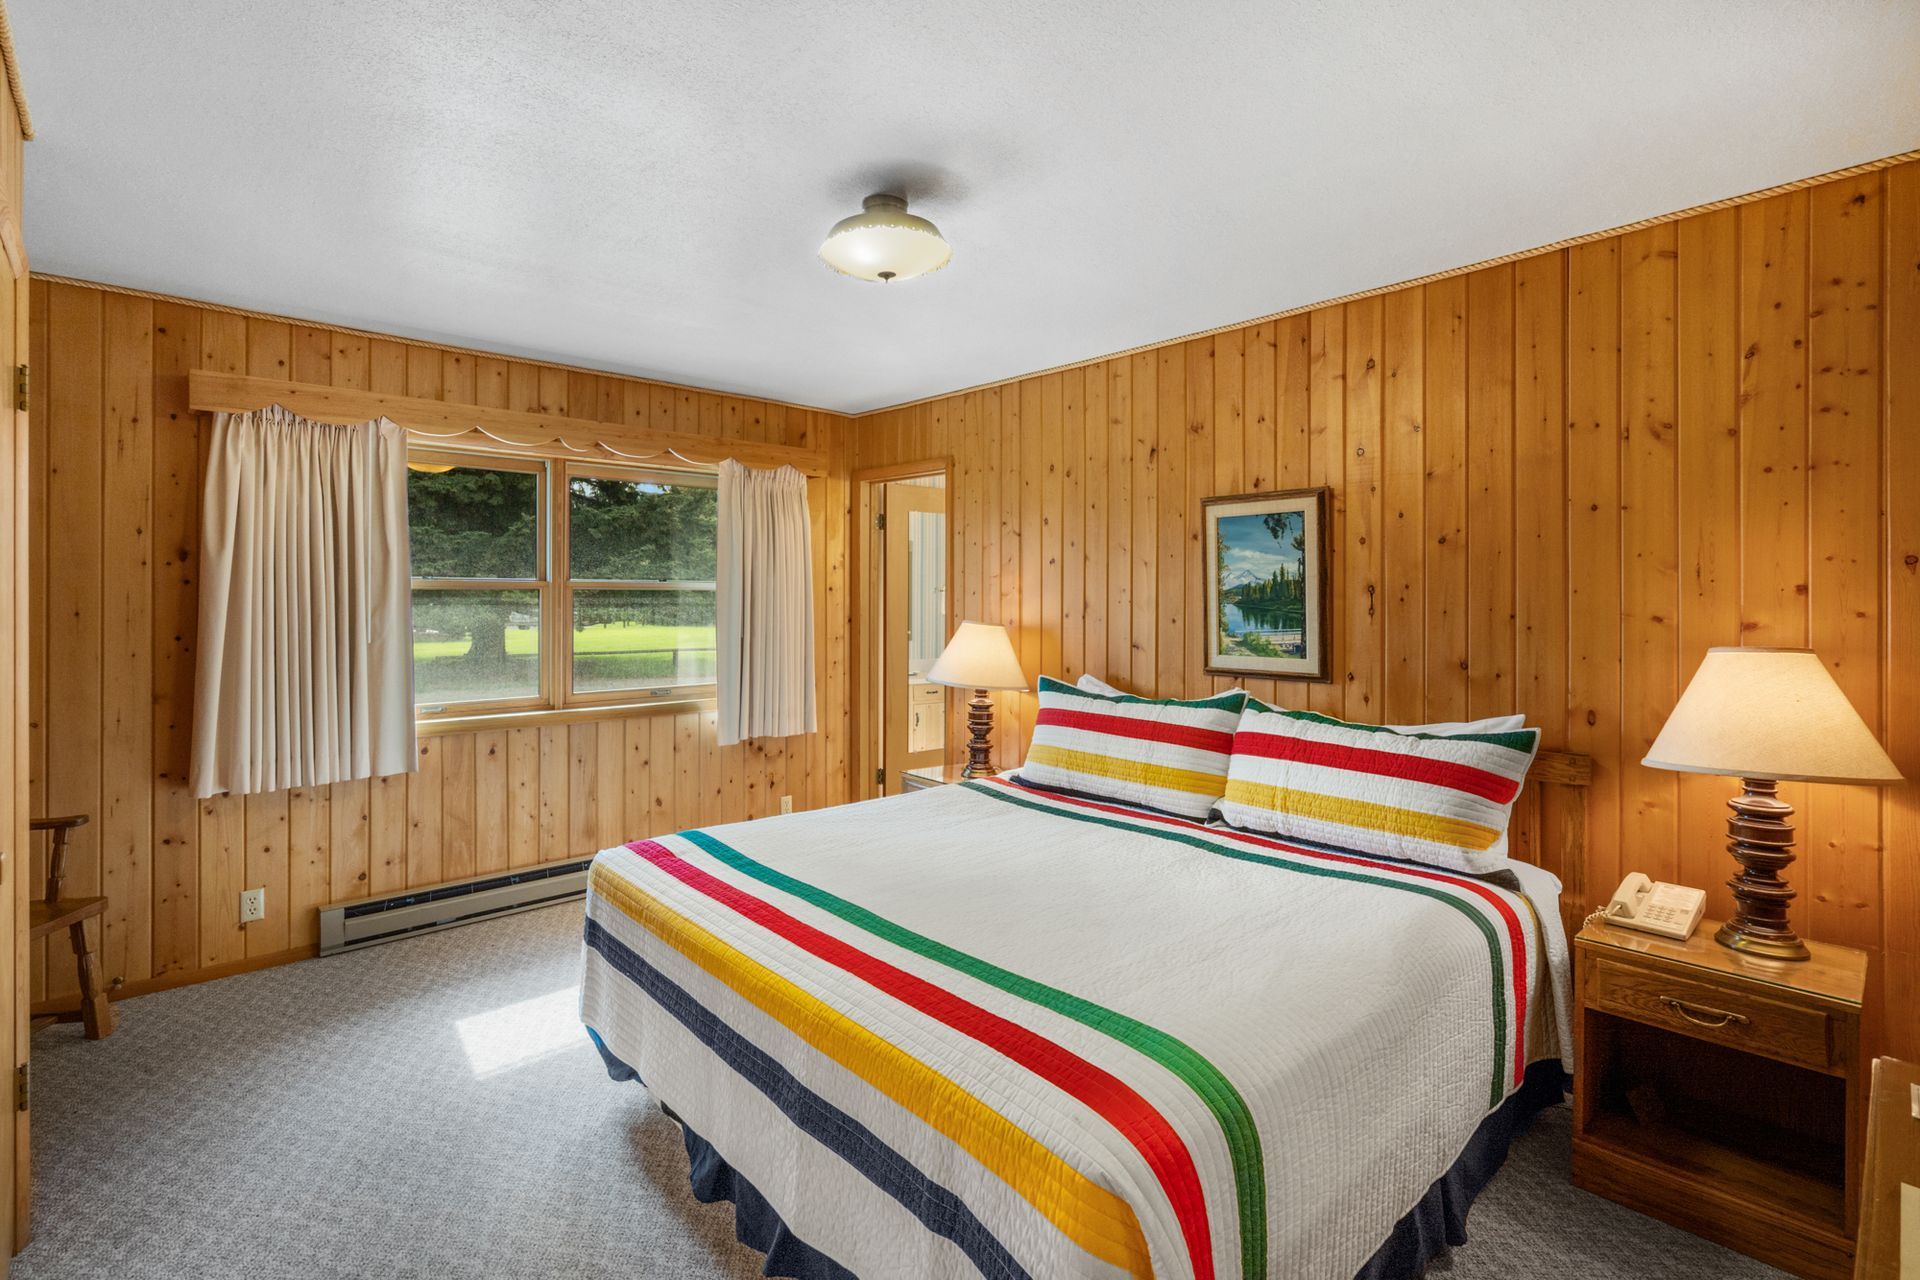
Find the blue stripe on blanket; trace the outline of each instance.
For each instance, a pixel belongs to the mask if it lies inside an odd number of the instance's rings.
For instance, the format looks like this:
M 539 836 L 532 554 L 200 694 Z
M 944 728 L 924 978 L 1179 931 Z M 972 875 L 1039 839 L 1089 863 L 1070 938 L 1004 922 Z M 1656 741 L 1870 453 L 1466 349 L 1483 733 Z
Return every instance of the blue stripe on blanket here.
M 586 920 L 585 941 L 618 972 L 638 986 L 741 1077 L 760 1091 L 796 1125 L 913 1214 L 927 1230 L 953 1242 L 988 1280 L 1031 1280 L 1025 1270 L 952 1191 L 937 1183 L 857 1121 L 812 1091 L 770 1056 L 743 1037 L 593 920 Z

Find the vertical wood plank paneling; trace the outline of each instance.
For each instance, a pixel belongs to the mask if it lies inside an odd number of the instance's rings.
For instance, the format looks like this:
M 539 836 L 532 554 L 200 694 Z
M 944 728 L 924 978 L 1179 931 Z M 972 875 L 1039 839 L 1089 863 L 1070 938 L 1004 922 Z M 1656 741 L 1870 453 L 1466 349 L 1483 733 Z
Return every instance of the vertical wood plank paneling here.
M 245 839 L 243 889 L 265 889 L 267 910 L 263 918 L 243 925 L 246 955 L 250 958 L 276 955 L 286 951 L 290 944 L 289 875 L 289 795 L 285 791 L 246 797 L 242 823 Z M 222 905 L 237 918 L 237 900 L 231 899 Z
M 448 738 L 422 739 L 418 745 L 416 770 L 406 781 L 406 796 L 408 829 L 405 866 L 407 885 L 432 884 L 443 879 L 443 783 Z
M 152 964 L 153 876 L 152 824 L 154 791 L 149 772 L 153 727 L 152 603 L 153 599 L 153 305 L 150 300 L 114 295 L 103 298 L 104 455 L 100 537 L 104 548 L 112 548 L 115 564 L 102 578 L 102 774 L 100 819 L 101 891 L 110 900 L 102 925 L 101 961 L 107 980 L 139 981 L 150 976 Z
M 1594 780 L 1589 792 L 1587 829 L 1590 845 L 1585 908 L 1609 895 L 1620 879 L 1621 701 L 1620 437 L 1619 372 L 1620 368 L 1618 242 L 1609 238 L 1569 250 L 1568 324 L 1569 628 L 1569 712 L 1567 739 L 1571 748 L 1594 757 Z
M 1803 648 L 1809 641 L 1810 548 L 1808 535 L 1807 196 L 1801 192 L 1740 206 L 1740 339 L 1743 359 L 1740 424 L 1742 472 L 1742 644 Z M 1782 783 L 1779 796 L 1804 815 L 1808 810 L 1808 789 L 1803 783 Z M 1799 890 L 1806 889 L 1804 862 Z
M 1466 277 L 1468 315 L 1467 344 L 1467 550 L 1468 716 L 1474 718 L 1509 713 L 1514 709 L 1513 670 L 1515 664 L 1513 551 L 1514 493 L 1513 452 L 1513 301 L 1514 271 L 1510 264 L 1474 272 Z
M 178 303 L 155 303 L 153 318 L 153 490 L 152 697 L 151 767 L 153 772 L 151 973 L 158 976 L 194 969 L 199 965 L 199 851 L 198 808 L 188 788 L 195 673 L 200 493 L 200 417 L 188 408 L 186 374 L 195 366 L 200 345 L 199 311 Z
M 45 719 L 47 784 L 44 802 L 50 812 L 100 814 L 102 756 L 103 562 L 103 295 L 95 291 L 57 284 L 51 290 L 48 319 L 49 363 L 72 373 L 52 383 L 46 435 L 48 486 L 47 662 L 50 676 Z M 100 822 L 76 829 L 70 841 L 65 895 L 90 896 L 101 890 Z M 68 947 L 46 947 L 46 995 L 57 998 L 76 990 L 73 958 Z
M 1210 337 L 1185 343 L 1187 373 L 1186 396 L 1186 484 L 1184 494 L 1187 546 L 1181 558 L 1185 570 L 1183 599 L 1177 608 L 1182 620 L 1197 620 L 1206 617 L 1204 572 L 1204 500 L 1212 491 L 1214 475 L 1215 341 Z M 1211 692 L 1212 684 L 1205 671 L 1206 655 L 1201 628 L 1183 624 L 1182 630 L 1191 633 L 1185 637 L 1185 660 L 1179 685 L 1180 696 L 1199 697 Z
M 1086 458 L 1084 421 L 1085 399 L 1085 370 L 1069 370 L 1061 375 L 1061 441 L 1062 463 L 1059 498 L 1061 572 L 1060 673 L 1071 682 L 1086 670 L 1085 657 L 1087 599 L 1084 546 L 1088 514 L 1083 491 Z
M 1515 476 L 1520 477 L 1515 494 L 1515 577 L 1517 709 L 1526 713 L 1528 723 L 1542 725 L 1547 742 L 1565 741 L 1567 612 L 1565 436 L 1566 432 L 1564 319 L 1566 254 L 1554 252 L 1515 263 Z
M 1132 460 L 1132 550 L 1131 693 L 1151 696 L 1157 685 L 1159 526 L 1159 484 L 1160 440 L 1158 428 L 1158 364 L 1152 353 L 1140 353 L 1128 358 L 1131 407 L 1130 422 L 1130 449 Z
M 1346 317 L 1344 308 L 1332 307 L 1313 312 L 1310 318 L 1310 340 L 1308 396 L 1307 484 L 1333 486 L 1326 537 L 1331 580 L 1326 599 L 1331 622 L 1330 681 L 1308 685 L 1307 706 L 1315 711 L 1338 716 L 1344 712 L 1347 637 L 1342 623 L 1346 617 L 1347 579 L 1344 500 L 1345 426 L 1345 363 Z
M 1458 278 L 1432 283 L 1425 288 L 1426 454 L 1425 516 L 1426 538 L 1426 697 L 1424 721 L 1465 720 L 1469 709 L 1468 554 L 1466 535 L 1468 480 L 1466 469 L 1468 379 L 1465 281 Z
M 1039 663 L 1032 671 L 1062 673 L 1063 637 L 1070 611 L 1063 600 L 1064 566 L 1063 455 L 1064 435 L 1063 374 L 1045 376 L 1040 383 L 1039 445 L 1042 469 L 1037 493 L 1039 505 L 1034 512 L 1041 533 L 1040 588 L 1037 612 L 1027 621 L 1040 635 Z
M 1677 240 L 1673 224 L 1665 224 L 1622 238 L 1620 253 L 1620 339 L 1619 394 L 1622 419 L 1620 465 L 1622 616 L 1621 763 L 1623 859 L 1631 849 L 1634 868 L 1664 882 L 1678 878 L 1676 775 L 1640 764 L 1679 695 L 1677 614 L 1679 610 L 1677 502 L 1676 375 Z
M 476 752 L 476 736 L 471 733 L 456 733 L 443 737 L 441 857 L 440 878 L 448 881 L 473 876 L 477 869 L 477 842 L 476 819 L 478 808 Z
M 1347 305 L 1344 479 L 1335 481 L 1344 491 L 1345 530 L 1342 543 L 1347 597 L 1346 617 L 1334 620 L 1346 633 L 1345 657 L 1339 672 L 1344 681 L 1344 715 L 1350 719 L 1376 724 L 1382 719 L 1384 632 L 1384 513 L 1380 466 L 1383 434 L 1383 304 L 1378 297 Z
M 288 926 L 287 947 L 308 947 L 318 943 L 318 909 L 332 900 L 331 871 L 331 827 L 332 790 L 330 786 L 292 789 L 288 793 Z
M 1136 534 L 1132 411 L 1132 365 L 1124 358 L 1105 362 L 1108 455 L 1106 479 L 1108 512 L 1107 578 L 1109 595 L 1106 671 L 1102 677 L 1121 687 L 1131 686 L 1133 662 L 1137 555 L 1133 547 Z
M 1383 419 L 1380 473 L 1382 493 L 1381 561 L 1382 565 L 1382 722 L 1417 723 L 1425 719 L 1425 566 L 1424 293 L 1417 288 L 1390 293 L 1383 300 Z
M 1883 623 L 1880 543 L 1885 496 L 1880 480 L 1881 456 L 1882 177 L 1877 173 L 1821 185 L 1808 193 L 1809 237 L 1810 490 L 1809 533 L 1812 548 L 1809 639 L 1853 705 L 1877 734 L 1881 731 L 1882 675 L 1880 643 Z M 1882 943 L 1880 795 L 1874 787 L 1810 786 L 1804 838 L 1808 863 L 1803 880 L 1812 930 L 1822 938 L 1874 950 Z
M 508 760 L 508 731 L 496 730 L 479 731 L 474 737 L 474 806 L 473 829 L 474 855 L 473 874 L 482 875 L 505 871 L 509 865 L 509 835 L 512 816 Z
M 1187 365 L 1184 347 L 1175 345 L 1150 354 L 1156 365 L 1157 421 L 1160 431 L 1155 472 L 1158 486 L 1156 585 L 1155 691 L 1158 697 L 1182 697 L 1187 639 L 1186 586 L 1188 547 L 1186 512 L 1186 438 L 1188 427 L 1186 400 Z
M 1105 365 L 1093 365 L 1084 370 L 1079 481 L 1084 499 L 1084 521 L 1080 533 L 1079 569 L 1083 596 L 1082 669 L 1105 679 L 1109 671 L 1109 616 L 1111 589 L 1107 570 L 1113 555 L 1109 534 L 1110 433 L 1107 406 L 1109 385 Z M 964 436 L 960 447 L 967 448 Z
M 1710 647 L 1740 643 L 1740 467 L 1737 414 L 1741 364 L 1738 342 L 1738 212 L 1731 209 L 1684 221 L 1678 227 L 1676 354 L 1678 421 L 1678 560 L 1680 583 L 1677 677 L 1689 681 Z M 1708 914 L 1723 920 L 1732 910 L 1724 848 L 1728 781 L 1704 775 L 1678 774 L 1677 880 L 1708 889 Z
M 540 730 L 531 727 L 509 729 L 507 736 L 507 781 L 509 800 L 507 839 L 509 866 L 515 868 L 533 865 L 541 860 L 541 829 L 543 817 L 540 794 L 542 776 Z

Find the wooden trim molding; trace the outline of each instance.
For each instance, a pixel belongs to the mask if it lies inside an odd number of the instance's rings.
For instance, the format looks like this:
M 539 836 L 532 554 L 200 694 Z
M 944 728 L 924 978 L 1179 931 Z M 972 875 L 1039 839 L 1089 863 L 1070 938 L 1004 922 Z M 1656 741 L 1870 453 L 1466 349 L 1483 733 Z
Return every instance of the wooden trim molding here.
M 247 412 L 275 404 L 315 420 L 354 424 L 384 417 L 406 428 L 415 439 L 476 451 L 668 466 L 675 460 L 704 467 L 730 458 L 759 469 L 790 465 L 811 478 L 829 474 L 828 460 L 823 450 L 769 443 L 716 439 L 687 433 L 607 424 L 597 421 L 451 403 L 444 401 L 195 369 L 189 373 L 189 408 L 206 412 Z M 609 434 L 621 443 L 608 443 Z
M 1193 340 L 1251 327 L 1476 272 L 1484 269 L 1609 238 L 1714 211 L 1754 202 L 1839 179 L 1879 170 L 1920 159 L 1918 148 L 1813 176 L 1576 236 L 1412 278 L 1295 306 L 1290 308 L 1078 360 L 932 394 L 850 415 L 856 426 L 866 419 L 968 393 L 1014 384 L 1024 380 L 1105 363 L 1110 360 L 1183 344 Z
M 9 18 L 3 3 L 0 3 L 0 65 L 4 66 L 9 88 L 16 110 L 23 140 L 31 140 L 35 137 L 16 56 Z

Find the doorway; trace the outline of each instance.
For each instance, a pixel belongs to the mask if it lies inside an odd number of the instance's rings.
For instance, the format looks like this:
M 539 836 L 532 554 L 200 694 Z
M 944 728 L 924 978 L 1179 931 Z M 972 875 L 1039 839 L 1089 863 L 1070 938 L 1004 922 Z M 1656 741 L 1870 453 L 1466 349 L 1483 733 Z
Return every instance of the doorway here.
M 862 717 L 864 756 L 869 763 L 859 776 L 861 797 L 898 794 L 904 771 L 946 763 L 948 756 L 948 691 L 925 677 L 944 647 L 950 631 L 948 489 L 944 463 L 919 471 L 888 468 L 889 473 L 861 477 L 861 501 L 866 551 L 861 632 L 867 713 Z

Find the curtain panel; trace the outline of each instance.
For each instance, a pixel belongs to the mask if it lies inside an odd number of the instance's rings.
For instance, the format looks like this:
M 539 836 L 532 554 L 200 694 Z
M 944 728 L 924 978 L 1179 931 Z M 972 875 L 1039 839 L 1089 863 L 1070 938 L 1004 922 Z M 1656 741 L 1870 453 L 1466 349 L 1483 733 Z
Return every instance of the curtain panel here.
M 417 767 L 413 703 L 405 432 L 386 418 L 353 426 L 316 422 L 275 406 L 248 413 L 215 415 L 204 493 L 192 784 L 195 796 L 265 792 L 411 771 Z
M 719 464 L 716 617 L 718 743 L 726 746 L 746 739 L 812 733 L 816 727 L 812 561 L 806 478 L 792 466 L 761 472 L 729 460 Z

